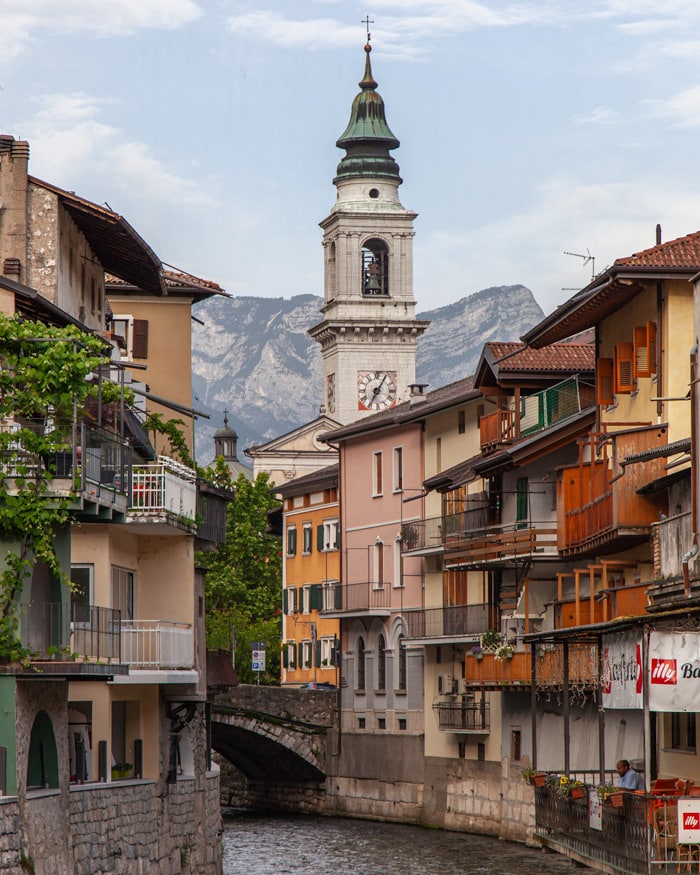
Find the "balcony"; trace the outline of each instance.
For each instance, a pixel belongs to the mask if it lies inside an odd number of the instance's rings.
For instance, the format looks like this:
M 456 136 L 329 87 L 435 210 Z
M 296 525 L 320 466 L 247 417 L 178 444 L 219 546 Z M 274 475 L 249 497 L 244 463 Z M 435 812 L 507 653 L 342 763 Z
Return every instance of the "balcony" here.
M 164 533 L 158 527 L 166 525 L 190 532 L 194 532 L 196 528 L 197 494 L 196 472 L 168 457 L 159 456 L 156 463 L 134 466 L 132 476 L 131 504 L 128 511 L 127 522 L 141 528 L 156 527 L 157 533 Z
M 403 612 L 407 628 L 407 639 L 434 639 L 443 638 L 453 640 L 472 639 L 483 633 L 497 628 L 498 610 L 492 605 L 487 603 L 457 606 L 447 606 L 422 610 Z
M 540 392 L 521 397 L 518 411 L 511 409 L 502 409 L 480 419 L 481 452 L 488 452 L 502 445 L 510 444 L 519 438 L 535 434 L 576 415 L 595 403 L 595 387 L 576 375 Z
M 390 612 L 392 588 L 389 584 L 378 584 L 374 582 L 324 584 L 323 593 L 323 605 L 320 614 L 330 617 L 341 617 L 351 615 L 361 616 L 365 615 L 388 616 Z
M 73 604 L 32 602 L 20 620 L 20 642 L 32 652 L 31 663 L 25 668 L 19 669 L 11 668 L 12 672 L 31 675 L 39 672 L 44 675 L 72 677 L 76 676 L 106 678 L 127 673 L 127 668 L 122 662 L 120 628 L 120 611 L 82 603 Z
M 188 670 L 194 668 L 193 630 L 190 624 L 158 620 L 121 621 L 121 637 L 122 659 L 131 669 L 160 671 L 181 669 Z
M 571 556 L 593 551 L 622 550 L 649 539 L 651 535 L 651 525 L 665 506 L 651 496 L 639 493 L 643 487 L 665 475 L 666 458 L 653 453 L 666 445 L 667 427 L 660 426 L 602 434 L 592 433 L 581 447 L 579 465 L 560 470 L 557 480 L 558 547 L 562 555 Z M 649 452 L 649 458 L 627 465 L 627 456 L 642 455 Z
M 443 517 L 436 517 L 404 523 L 401 528 L 401 553 L 413 553 L 417 555 L 441 551 L 443 544 Z
M 439 702 L 434 704 L 433 708 L 437 714 L 440 731 L 462 734 L 488 734 L 490 730 L 490 704 L 483 696 L 480 701 L 466 700 L 451 702 Z
M 213 549 L 226 542 L 227 505 L 234 500 L 234 493 L 228 490 L 215 487 L 208 483 L 200 480 L 198 484 L 197 501 L 197 549 Z
M 130 449 L 126 443 L 114 434 L 82 422 L 50 422 L 43 420 L 10 424 L 0 427 L 3 447 L 0 469 L 7 479 L 11 491 L 15 480 L 18 488 L 21 481 L 50 477 L 46 490 L 46 498 L 59 497 L 71 498 L 74 510 L 78 515 L 107 517 L 112 513 L 122 514 L 126 511 L 129 476 Z M 49 451 L 31 452 L 28 448 L 37 438 L 48 444 Z
M 445 551 L 449 554 L 448 561 L 452 562 L 458 559 L 460 565 L 476 567 L 503 566 L 525 557 L 536 558 L 557 557 L 557 530 L 550 521 L 539 522 L 525 521 L 510 524 L 458 531 L 454 530 L 447 534 L 445 540 Z
M 497 660 L 494 653 L 483 652 L 481 659 L 470 655 L 465 662 L 465 685 L 474 689 L 498 690 L 528 687 L 532 684 L 531 655 L 530 644 L 525 651 L 516 651 L 510 659 Z M 597 667 L 597 647 L 593 644 L 570 643 L 568 650 L 568 684 L 589 689 L 597 688 L 599 681 Z M 562 689 L 565 679 L 563 647 L 553 644 L 536 644 L 536 682 L 539 687 Z

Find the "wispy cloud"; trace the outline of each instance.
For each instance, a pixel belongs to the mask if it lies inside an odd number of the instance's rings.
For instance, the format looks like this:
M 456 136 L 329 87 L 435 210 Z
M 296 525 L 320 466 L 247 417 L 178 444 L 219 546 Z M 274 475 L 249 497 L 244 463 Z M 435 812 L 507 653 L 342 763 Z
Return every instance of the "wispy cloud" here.
M 97 37 L 122 36 L 132 34 L 143 29 L 172 29 L 181 27 L 194 21 L 202 15 L 202 10 L 194 0 L 101 0 L 63 0 L 59 3 L 54 0 L 1 0 L 0 7 L 2 22 L 0 29 L 0 60 L 7 62 L 18 56 L 43 35 L 53 37 L 57 34 L 90 34 Z
M 664 100 L 651 100 L 647 102 L 651 115 L 666 119 L 675 126 L 683 128 L 693 128 L 700 127 L 700 85 L 694 85 Z
M 82 93 L 44 95 L 38 101 L 40 108 L 32 121 L 22 126 L 23 135 L 31 140 L 32 172 L 59 185 L 79 190 L 81 180 L 92 188 L 100 186 L 101 197 L 114 197 L 113 181 L 118 180 L 119 191 L 128 191 L 130 202 L 153 201 L 163 205 L 189 205 L 213 206 L 217 203 L 209 193 L 186 176 L 167 167 L 153 155 L 145 144 L 128 140 L 123 131 L 100 120 L 100 112 L 111 102 Z
M 619 120 L 619 116 L 617 112 L 611 108 L 606 106 L 599 106 L 586 114 L 574 117 L 573 122 L 578 125 L 601 124 L 613 124 Z

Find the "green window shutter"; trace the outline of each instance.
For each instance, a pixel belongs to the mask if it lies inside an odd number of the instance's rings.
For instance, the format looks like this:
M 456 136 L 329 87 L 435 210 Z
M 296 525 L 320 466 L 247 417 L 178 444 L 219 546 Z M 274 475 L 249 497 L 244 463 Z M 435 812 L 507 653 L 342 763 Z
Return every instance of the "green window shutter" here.
M 288 593 L 287 589 L 283 589 L 283 612 L 285 615 L 288 614 Z
M 285 644 L 282 651 L 282 660 L 284 668 L 288 668 L 289 656 L 289 649 L 288 644 Z
M 310 606 L 311 610 L 320 610 L 323 606 L 323 589 L 322 584 L 313 584 L 310 589 Z
M 516 486 L 517 499 L 516 518 L 519 521 L 527 520 L 528 516 L 528 478 L 518 478 Z
M 321 552 L 325 550 L 324 537 L 324 524 L 317 525 L 317 549 Z
M 319 668 L 321 664 L 321 640 L 316 640 L 314 648 L 314 665 Z

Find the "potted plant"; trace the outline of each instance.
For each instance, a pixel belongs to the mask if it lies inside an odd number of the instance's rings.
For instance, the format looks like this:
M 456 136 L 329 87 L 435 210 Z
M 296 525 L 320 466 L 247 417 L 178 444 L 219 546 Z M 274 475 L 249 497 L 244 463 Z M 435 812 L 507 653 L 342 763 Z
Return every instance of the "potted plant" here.
M 604 784 L 597 785 L 596 790 L 600 800 L 609 802 L 614 807 L 622 807 L 624 804 L 624 791 L 619 787 L 612 784 Z
M 526 768 L 522 773 L 524 781 L 536 787 L 541 787 L 545 786 L 546 777 L 547 777 L 546 773 L 532 768 Z
M 511 659 L 514 655 L 515 649 L 513 645 L 508 643 L 504 643 L 499 646 L 495 653 L 495 659 L 499 661 L 503 661 Z
M 471 649 L 471 654 L 475 659 L 479 661 L 483 659 L 483 648 L 478 645 L 474 645 Z
M 405 549 L 409 550 L 414 548 L 417 544 L 418 538 L 418 532 L 415 526 L 408 524 L 404 524 L 401 529 L 400 538 L 401 542 Z
M 112 766 L 111 773 L 112 780 L 127 778 L 131 769 L 133 768 L 133 764 L 125 762 L 123 763 L 116 763 Z

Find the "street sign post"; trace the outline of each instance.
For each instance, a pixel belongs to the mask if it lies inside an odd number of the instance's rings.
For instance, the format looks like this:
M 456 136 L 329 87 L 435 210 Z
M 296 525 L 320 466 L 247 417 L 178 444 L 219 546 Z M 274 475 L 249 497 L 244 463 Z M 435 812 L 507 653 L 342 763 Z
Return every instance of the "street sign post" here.
M 252 670 L 257 672 L 257 683 L 259 686 L 260 680 L 260 673 L 266 669 L 266 642 L 252 642 Z

